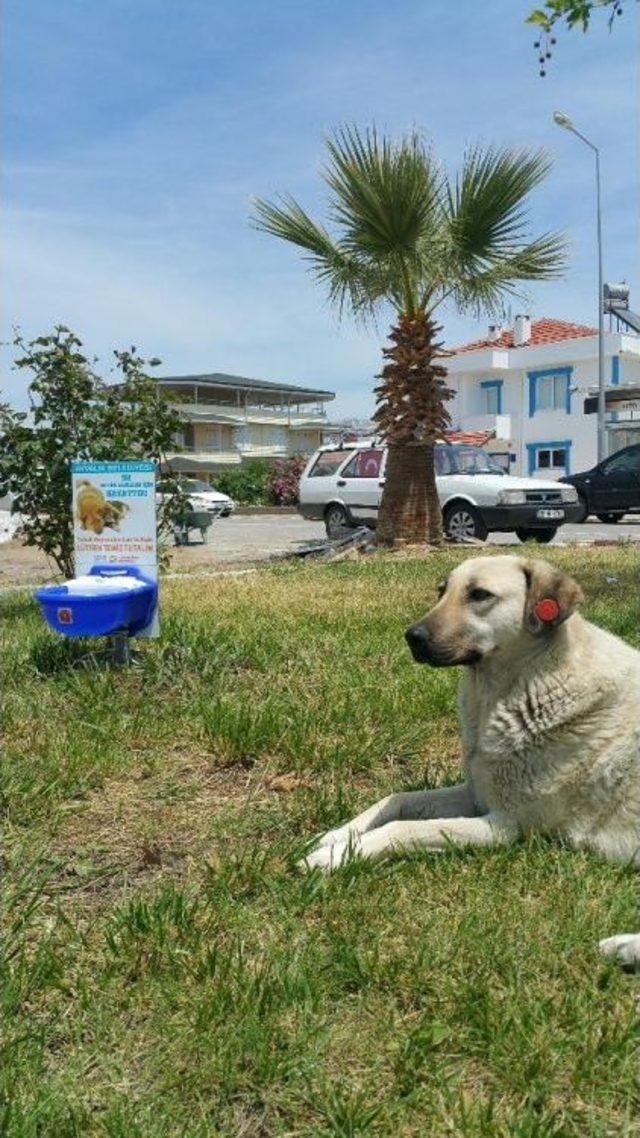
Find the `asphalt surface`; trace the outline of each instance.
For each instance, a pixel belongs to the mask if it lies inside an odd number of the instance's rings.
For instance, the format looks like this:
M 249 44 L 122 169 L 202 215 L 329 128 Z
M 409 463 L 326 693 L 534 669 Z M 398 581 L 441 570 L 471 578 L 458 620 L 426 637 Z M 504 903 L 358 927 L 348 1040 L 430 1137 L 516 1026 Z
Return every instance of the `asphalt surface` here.
M 323 523 L 306 521 L 297 514 L 258 514 L 254 515 L 238 515 L 214 521 L 208 532 L 208 541 L 204 544 L 195 541 L 187 547 L 175 548 L 171 553 L 171 572 L 178 573 L 197 571 L 201 573 L 234 570 L 276 556 L 294 553 L 305 545 L 322 542 L 325 538 Z M 56 574 L 55 568 L 40 551 L 11 540 L 0 541 L 0 594 L 4 589 L 51 580 Z M 581 525 L 567 525 L 561 528 L 553 544 L 631 541 L 640 542 L 640 515 L 628 517 L 619 525 L 604 525 L 594 520 Z M 521 545 L 514 534 L 492 534 L 488 544 L 517 547 Z
M 292 552 L 303 545 L 325 540 L 324 524 L 308 521 L 295 514 L 281 516 L 275 515 L 235 516 L 215 521 L 209 531 L 209 540 L 206 547 L 193 546 L 181 552 L 188 558 L 227 562 L 254 560 L 279 553 Z M 560 528 L 553 544 L 602 541 L 640 541 L 640 515 L 634 515 L 615 525 L 606 525 L 594 520 L 580 525 L 566 525 Z M 492 534 L 488 540 L 491 545 L 521 545 L 515 534 Z

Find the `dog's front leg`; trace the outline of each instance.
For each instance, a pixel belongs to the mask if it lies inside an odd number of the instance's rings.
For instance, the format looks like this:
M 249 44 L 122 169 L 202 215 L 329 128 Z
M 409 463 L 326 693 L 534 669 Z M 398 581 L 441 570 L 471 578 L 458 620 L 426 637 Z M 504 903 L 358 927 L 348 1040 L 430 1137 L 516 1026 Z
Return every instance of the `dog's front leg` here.
M 514 841 L 518 834 L 517 824 L 498 813 L 490 813 L 483 816 L 436 819 L 421 821 L 393 821 L 339 844 L 318 847 L 307 855 L 305 863 L 309 868 L 318 867 L 329 870 L 336 868 L 353 854 L 368 859 L 374 860 L 382 857 L 400 855 L 423 850 L 441 851 L 453 844 L 481 846 L 485 847 L 506 844 Z
M 348 842 L 365 833 L 394 821 L 432 818 L 471 817 L 481 813 L 467 783 L 453 786 L 420 791 L 395 793 L 379 801 L 343 826 L 325 833 L 314 848 Z
M 601 952 L 610 959 L 615 961 L 628 970 L 640 970 L 640 934 L 618 934 L 600 941 L 599 946 Z

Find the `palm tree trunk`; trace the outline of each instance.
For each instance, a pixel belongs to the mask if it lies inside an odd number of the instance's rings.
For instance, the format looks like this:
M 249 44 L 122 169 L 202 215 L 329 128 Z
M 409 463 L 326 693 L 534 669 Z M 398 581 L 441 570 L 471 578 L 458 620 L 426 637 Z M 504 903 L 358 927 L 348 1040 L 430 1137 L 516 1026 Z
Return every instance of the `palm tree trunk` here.
M 442 520 L 435 481 L 434 444 L 449 424 L 451 419 L 444 405 L 453 393 L 445 384 L 446 369 L 435 360 L 443 355 L 441 342 L 435 342 L 439 328 L 424 312 L 402 315 L 390 333 L 391 346 L 384 349 L 385 363 L 380 377 L 382 382 L 376 389 L 379 404 L 374 418 L 388 446 L 386 477 L 379 513 L 377 535 L 378 544 L 392 546 L 397 542 L 438 544 L 442 539 Z
M 384 491 L 378 518 L 377 537 L 378 544 L 392 546 L 399 540 L 412 544 L 428 543 L 437 544 L 442 540 L 441 512 L 439 506 L 435 479 L 433 446 L 415 445 L 411 446 L 388 446 Z

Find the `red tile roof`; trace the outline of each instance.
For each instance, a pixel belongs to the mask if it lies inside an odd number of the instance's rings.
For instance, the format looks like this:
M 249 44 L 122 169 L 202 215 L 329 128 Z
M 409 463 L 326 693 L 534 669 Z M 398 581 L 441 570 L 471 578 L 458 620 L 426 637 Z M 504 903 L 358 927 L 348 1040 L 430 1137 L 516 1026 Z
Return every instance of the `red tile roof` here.
M 544 317 L 532 323 L 530 340 L 522 347 L 527 347 L 596 335 L 597 328 Z M 513 329 L 502 332 L 496 340 L 485 339 L 472 342 L 450 349 L 453 354 L 457 354 L 489 348 L 498 349 L 513 348 Z
M 471 431 L 455 430 L 451 429 L 443 432 L 444 439 L 448 442 L 483 447 L 491 438 L 495 437 L 495 430 L 481 431 Z

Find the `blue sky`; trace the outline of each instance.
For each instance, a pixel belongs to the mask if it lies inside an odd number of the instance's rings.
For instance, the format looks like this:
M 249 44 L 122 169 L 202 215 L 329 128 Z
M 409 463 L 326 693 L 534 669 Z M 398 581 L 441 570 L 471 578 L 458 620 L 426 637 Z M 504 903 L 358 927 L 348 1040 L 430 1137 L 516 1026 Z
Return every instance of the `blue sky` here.
M 629 3 L 611 36 L 602 19 L 588 36 L 561 34 L 546 80 L 538 77 L 532 30 L 523 23 L 533 0 L 400 0 L 316 0 L 312 3 L 236 0 L 5 0 L 5 208 L 3 341 L 18 323 L 27 337 L 41 334 L 59 321 L 72 327 L 108 372 L 111 348 L 136 344 L 144 354 L 161 356 L 164 373 L 223 371 L 335 389 L 335 414 L 368 415 L 385 325 L 369 332 L 337 320 L 294 250 L 249 228 L 250 197 L 288 190 L 313 212 L 322 212 L 323 137 L 340 123 L 375 124 L 393 133 L 419 127 L 452 171 L 468 142 L 547 146 L 554 159 L 553 173 L 532 202 L 533 226 L 565 229 L 571 242 L 571 265 L 564 281 L 532 287 L 526 307 L 534 318 L 543 314 L 590 322 L 596 318 L 592 155 L 577 139 L 551 124 L 552 110 L 562 108 L 603 149 L 605 276 L 627 280 L 640 310 L 639 6 Z M 474 337 L 485 327 L 445 310 L 445 336 L 450 344 Z M 25 379 L 11 371 L 7 348 L 2 386 L 15 403 L 23 403 Z

